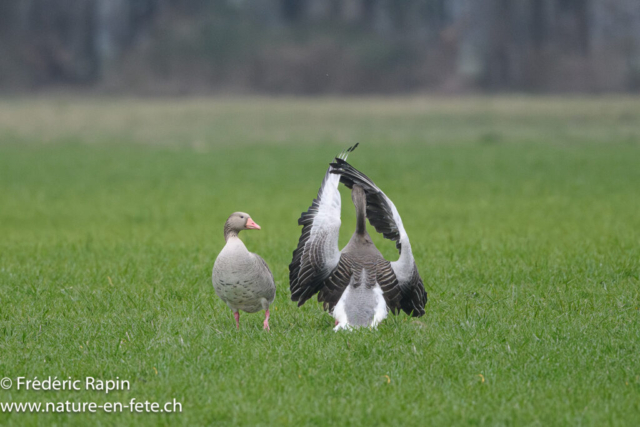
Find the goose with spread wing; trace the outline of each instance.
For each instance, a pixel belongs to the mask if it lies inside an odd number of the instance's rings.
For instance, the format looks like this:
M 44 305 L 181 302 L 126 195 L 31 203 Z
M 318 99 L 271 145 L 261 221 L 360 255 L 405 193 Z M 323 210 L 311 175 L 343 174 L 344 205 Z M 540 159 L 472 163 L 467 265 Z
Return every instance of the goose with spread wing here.
M 416 318 L 424 315 L 427 295 L 412 254 L 410 242 L 395 205 L 370 179 L 346 162 L 347 155 L 356 148 L 358 143 L 335 158 L 326 173 L 317 197 L 307 211 L 302 214 L 298 223 L 304 227 L 289 268 L 291 297 L 300 306 L 317 293 L 318 299 L 336 320 L 335 330 L 363 326 L 374 327 L 387 317 L 388 310 L 396 314 L 401 310 Z M 356 211 L 356 229 L 348 244 L 340 251 L 338 246 L 340 224 L 341 200 L 338 186 L 340 182 L 352 190 L 352 198 Z M 372 241 L 367 231 L 365 218 L 369 219 L 372 226 L 385 237 L 395 241 L 400 254 L 399 260 L 392 262 L 386 261 Z

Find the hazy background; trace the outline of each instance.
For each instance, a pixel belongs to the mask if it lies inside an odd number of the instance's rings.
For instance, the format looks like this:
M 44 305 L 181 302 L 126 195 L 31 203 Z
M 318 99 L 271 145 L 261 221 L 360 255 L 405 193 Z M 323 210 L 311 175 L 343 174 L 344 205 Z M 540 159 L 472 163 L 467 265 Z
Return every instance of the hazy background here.
M 640 1 L 636 0 L 169 0 L 1 0 L 0 5 L 0 91 L 6 93 L 63 90 L 137 94 L 204 94 L 208 93 L 317 94 L 452 93 L 507 91 L 554 93 L 559 92 L 636 92 L 640 87 Z

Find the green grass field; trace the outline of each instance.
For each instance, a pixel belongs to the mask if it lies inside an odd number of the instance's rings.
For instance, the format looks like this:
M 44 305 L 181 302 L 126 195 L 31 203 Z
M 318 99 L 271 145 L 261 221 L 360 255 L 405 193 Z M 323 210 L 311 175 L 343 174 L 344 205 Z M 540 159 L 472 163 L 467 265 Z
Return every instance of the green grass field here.
M 175 99 L 137 100 L 105 99 L 17 99 L 0 101 L 0 376 L 14 379 L 13 389 L 0 391 L 0 402 L 79 402 L 180 401 L 183 413 L 0 414 L 1 425 L 466 425 L 638 425 L 640 415 L 640 101 L 632 98 L 474 98 L 442 99 Z M 310 205 L 331 157 L 355 141 L 362 144 L 349 158 L 390 196 L 402 214 L 429 297 L 425 317 L 390 316 L 378 329 L 333 333 L 333 321 L 314 300 L 299 309 L 289 299 L 287 267 L 299 236 L 298 217 Z M 263 230 L 240 234 L 249 249 L 264 256 L 278 284 L 269 333 L 262 332 L 262 313 L 241 315 L 242 329 L 236 332 L 231 311 L 215 296 L 210 279 L 212 264 L 224 244 L 222 225 L 231 211 L 248 211 Z M 129 391 L 16 391 L 14 381 L 18 377 L 126 379 L 132 384 Z M 354 228 L 353 208 L 344 191 L 341 242 L 346 243 Z M 378 247 L 391 261 L 398 257 L 392 242 L 377 238 Z

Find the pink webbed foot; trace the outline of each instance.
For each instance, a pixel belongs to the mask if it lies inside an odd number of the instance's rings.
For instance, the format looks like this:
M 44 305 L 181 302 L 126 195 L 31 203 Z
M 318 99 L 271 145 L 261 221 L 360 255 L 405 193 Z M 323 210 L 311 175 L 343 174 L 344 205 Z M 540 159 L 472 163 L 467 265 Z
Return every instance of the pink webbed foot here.
M 236 326 L 239 331 L 240 326 L 239 321 L 239 312 L 237 311 L 234 312 L 234 317 L 236 322 Z
M 263 329 L 269 331 L 270 331 L 269 323 L 270 313 L 268 309 L 265 312 L 265 319 L 263 325 Z
M 339 322 L 338 320 L 335 320 L 335 325 L 333 326 L 338 326 Z

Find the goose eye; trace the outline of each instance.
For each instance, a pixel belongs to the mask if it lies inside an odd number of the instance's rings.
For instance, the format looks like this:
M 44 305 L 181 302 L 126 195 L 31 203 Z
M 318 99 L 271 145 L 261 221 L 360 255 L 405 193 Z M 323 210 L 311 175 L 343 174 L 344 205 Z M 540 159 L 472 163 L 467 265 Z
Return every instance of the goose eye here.
M 245 218 L 243 217 L 245 216 L 241 216 L 241 219 Z

